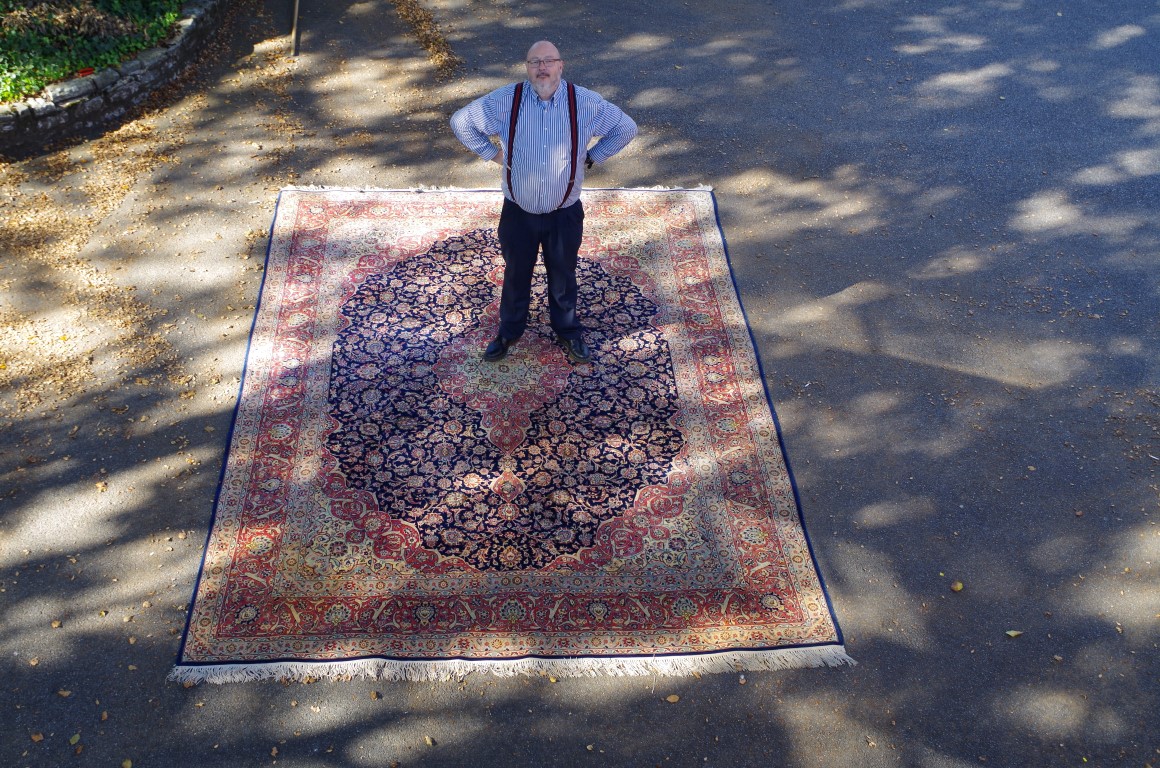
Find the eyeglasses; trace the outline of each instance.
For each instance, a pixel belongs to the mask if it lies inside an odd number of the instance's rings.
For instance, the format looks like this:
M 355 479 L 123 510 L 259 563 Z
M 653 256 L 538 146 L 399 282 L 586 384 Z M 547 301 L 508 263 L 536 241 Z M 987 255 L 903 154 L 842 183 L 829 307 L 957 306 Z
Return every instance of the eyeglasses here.
M 527 60 L 526 64 L 534 68 L 537 68 L 541 65 L 546 65 L 551 66 L 561 61 L 561 58 L 534 58 Z

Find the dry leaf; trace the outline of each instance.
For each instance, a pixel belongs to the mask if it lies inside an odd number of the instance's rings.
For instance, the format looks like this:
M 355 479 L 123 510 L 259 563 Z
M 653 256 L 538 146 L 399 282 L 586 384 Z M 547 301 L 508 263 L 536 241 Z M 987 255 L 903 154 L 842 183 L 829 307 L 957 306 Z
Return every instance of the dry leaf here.
M 424 741 L 427 746 L 434 746 L 436 743 L 434 739 L 429 735 L 424 735 Z
M 1010 638 L 1016 638 L 1022 635 L 1024 631 L 1014 630 L 1009 630 L 1005 632 L 1006 636 Z
M 666 701 L 670 703 L 677 703 L 680 699 L 679 695 L 673 694 L 666 697 Z
M 370 694 L 370 698 L 373 700 L 377 700 L 381 697 L 380 696 L 379 692 L 375 691 L 371 691 Z
M 133 764 L 131 760 L 127 759 L 122 762 L 121 767 L 122 768 L 132 768 Z
M 38 732 L 30 734 L 31 740 L 36 743 L 43 741 L 44 737 L 42 733 Z
M 34 667 L 38 665 L 40 660 L 36 657 L 34 657 L 29 660 L 29 665 Z
M 100 721 L 104 722 L 108 720 L 108 715 L 107 711 L 102 711 L 100 717 Z
M 81 740 L 81 735 L 78 733 L 69 738 L 69 744 L 74 746 Z
M 271 749 L 271 753 L 270 753 L 272 757 L 277 757 L 278 754 L 278 750 L 276 746 Z
M 957 580 L 951 583 L 950 587 L 951 591 L 956 593 L 960 592 L 964 589 L 964 585 L 961 581 Z
M 62 621 L 58 620 L 53 620 L 51 623 L 52 628 L 60 628 L 62 625 Z
M 62 689 L 57 691 L 59 697 L 66 698 L 71 695 L 71 690 Z

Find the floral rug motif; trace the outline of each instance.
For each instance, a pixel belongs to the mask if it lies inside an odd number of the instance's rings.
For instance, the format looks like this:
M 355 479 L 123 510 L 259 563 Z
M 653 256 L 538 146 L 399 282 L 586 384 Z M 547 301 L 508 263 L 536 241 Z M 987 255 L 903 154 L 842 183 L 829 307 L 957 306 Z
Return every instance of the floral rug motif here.
M 548 326 L 542 265 L 533 280 L 532 322 L 504 360 L 487 364 L 480 354 L 496 330 L 503 261 L 494 232 L 501 199 L 496 191 L 385 191 L 285 190 L 280 196 L 260 302 L 207 549 L 174 679 L 216 681 L 362 675 L 431 680 L 470 673 L 667 674 L 849 663 L 806 536 L 773 413 L 731 275 L 711 193 L 703 190 L 586 190 L 579 305 L 593 362 L 571 365 Z

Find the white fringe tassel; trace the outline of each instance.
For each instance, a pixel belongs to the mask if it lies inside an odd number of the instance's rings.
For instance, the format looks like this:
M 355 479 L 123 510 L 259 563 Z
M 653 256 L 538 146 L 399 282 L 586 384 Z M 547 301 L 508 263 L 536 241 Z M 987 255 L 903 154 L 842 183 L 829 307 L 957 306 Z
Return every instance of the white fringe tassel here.
M 336 192 L 359 193 L 394 192 L 434 193 L 475 192 L 502 192 L 497 188 L 463 188 L 451 186 L 444 187 L 438 186 L 426 186 L 407 188 L 386 188 L 364 187 L 359 188 L 343 187 L 334 187 L 318 185 L 298 185 L 281 188 L 280 192 Z M 691 187 L 673 187 L 663 186 L 628 188 L 584 187 L 582 191 L 623 191 L 627 192 L 640 191 L 712 191 L 712 186 L 703 184 Z
M 473 673 L 492 674 L 503 677 L 519 675 L 550 675 L 559 677 L 634 676 L 681 676 L 696 673 L 724 673 L 849 665 L 857 663 L 846 654 L 842 645 L 755 651 L 732 651 L 689 656 L 550 659 L 530 658 L 511 660 L 409 660 L 367 659 L 327 662 L 292 661 L 259 663 L 187 666 L 178 664 L 170 673 L 169 680 L 181 683 L 227 683 L 266 680 L 290 681 L 372 679 L 419 681 L 442 681 L 462 679 Z

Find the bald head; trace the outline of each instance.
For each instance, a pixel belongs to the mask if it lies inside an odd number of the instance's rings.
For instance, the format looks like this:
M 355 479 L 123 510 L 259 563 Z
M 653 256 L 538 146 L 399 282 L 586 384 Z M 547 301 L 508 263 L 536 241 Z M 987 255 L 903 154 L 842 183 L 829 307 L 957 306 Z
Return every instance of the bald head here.
M 545 40 L 541 40 L 534 43 L 529 49 L 526 56 L 527 59 L 538 58 L 561 58 L 557 47 L 549 41 Z

